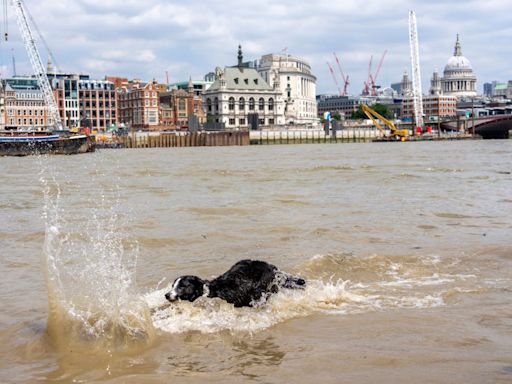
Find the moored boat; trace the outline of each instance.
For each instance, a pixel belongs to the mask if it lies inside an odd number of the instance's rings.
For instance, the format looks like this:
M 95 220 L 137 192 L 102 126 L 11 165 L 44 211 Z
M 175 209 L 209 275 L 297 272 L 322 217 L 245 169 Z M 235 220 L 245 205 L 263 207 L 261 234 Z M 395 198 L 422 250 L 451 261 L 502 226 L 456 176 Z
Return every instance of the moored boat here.
M 0 135 L 0 156 L 21 156 L 45 154 L 64 154 L 66 155 L 84 153 L 93 151 L 95 146 L 95 141 L 94 136 L 82 135 L 59 135 L 44 133 L 30 134 L 18 132 L 5 132 Z

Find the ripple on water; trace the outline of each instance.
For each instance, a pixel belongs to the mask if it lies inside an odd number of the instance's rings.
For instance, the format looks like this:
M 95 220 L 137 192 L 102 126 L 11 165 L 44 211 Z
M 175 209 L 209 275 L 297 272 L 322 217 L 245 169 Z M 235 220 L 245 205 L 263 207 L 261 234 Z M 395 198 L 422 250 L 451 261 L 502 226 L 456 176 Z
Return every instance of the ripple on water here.
M 455 260 L 442 260 L 437 257 L 401 256 L 390 256 L 378 255 L 362 258 L 358 258 L 349 254 L 319 255 L 298 267 L 294 273 L 306 277 L 308 284 L 305 290 L 283 290 L 258 304 L 253 308 L 236 308 L 221 299 L 203 297 L 192 303 L 188 302 L 168 303 L 163 296 L 171 288 L 171 284 L 163 289 L 153 291 L 145 295 L 145 299 L 151 310 L 153 321 L 156 328 L 169 333 L 179 333 L 198 331 L 203 333 L 230 332 L 257 332 L 292 318 L 308 316 L 317 313 L 336 315 L 346 315 L 376 311 L 385 311 L 395 309 L 432 308 L 445 305 L 445 300 L 461 294 L 462 287 L 472 287 L 472 292 L 476 292 L 475 283 L 477 276 L 471 273 L 462 273 L 453 267 L 461 264 Z

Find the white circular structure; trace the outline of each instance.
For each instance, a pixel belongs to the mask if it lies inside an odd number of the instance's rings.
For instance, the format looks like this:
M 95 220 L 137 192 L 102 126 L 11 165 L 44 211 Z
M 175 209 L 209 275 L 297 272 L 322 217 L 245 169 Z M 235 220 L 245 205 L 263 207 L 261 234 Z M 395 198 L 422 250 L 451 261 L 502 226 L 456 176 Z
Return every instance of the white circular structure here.
M 477 80 L 472 68 L 470 61 L 461 54 L 461 47 L 459 39 L 459 35 L 457 35 L 457 39 L 456 41 L 454 55 L 450 57 L 444 69 L 443 77 L 441 80 L 443 94 L 448 95 L 452 95 L 458 97 L 469 97 L 476 96 L 476 82 Z

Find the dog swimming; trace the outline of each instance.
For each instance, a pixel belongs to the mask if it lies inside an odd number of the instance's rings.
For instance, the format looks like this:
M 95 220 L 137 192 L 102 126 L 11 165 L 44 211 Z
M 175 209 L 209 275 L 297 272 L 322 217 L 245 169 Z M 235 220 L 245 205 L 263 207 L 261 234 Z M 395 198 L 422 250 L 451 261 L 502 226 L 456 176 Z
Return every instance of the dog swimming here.
M 202 279 L 196 276 L 188 275 L 179 277 L 174 281 L 171 291 L 165 294 L 165 298 L 171 302 L 182 300 L 192 302 L 203 296 L 211 298 L 218 297 L 237 307 L 252 307 L 276 293 L 282 288 L 291 289 L 304 289 L 306 284 L 305 280 L 299 277 L 295 277 L 281 271 L 275 266 L 264 261 L 252 260 L 242 260 L 233 265 L 228 271 L 212 280 Z

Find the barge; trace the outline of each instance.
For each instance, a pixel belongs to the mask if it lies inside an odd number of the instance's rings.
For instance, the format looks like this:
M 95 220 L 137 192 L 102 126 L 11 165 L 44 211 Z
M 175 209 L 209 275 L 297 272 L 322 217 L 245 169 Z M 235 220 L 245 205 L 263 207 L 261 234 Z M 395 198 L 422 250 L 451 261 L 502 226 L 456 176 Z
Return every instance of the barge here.
M 21 156 L 51 154 L 58 154 L 67 155 L 84 153 L 94 151 L 95 145 L 95 140 L 94 136 L 84 135 L 67 135 L 51 134 L 39 132 L 11 132 L 0 132 L 0 156 Z

